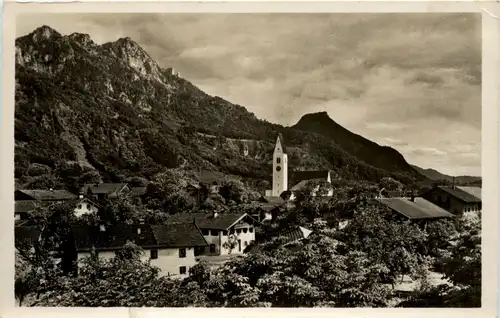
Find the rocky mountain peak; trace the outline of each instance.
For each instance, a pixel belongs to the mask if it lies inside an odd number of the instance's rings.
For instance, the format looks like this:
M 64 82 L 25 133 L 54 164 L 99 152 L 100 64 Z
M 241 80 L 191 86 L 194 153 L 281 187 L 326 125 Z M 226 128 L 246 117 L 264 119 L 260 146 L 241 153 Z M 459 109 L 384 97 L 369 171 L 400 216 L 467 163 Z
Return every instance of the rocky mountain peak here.
M 67 37 L 69 38 L 69 39 L 80 44 L 81 45 L 87 47 L 93 47 L 97 46 L 92 40 L 89 34 L 77 33 L 73 33 Z
M 36 29 L 30 34 L 34 42 L 38 42 L 42 40 L 46 40 L 54 38 L 58 38 L 62 37 L 60 33 L 46 25 L 44 25 Z

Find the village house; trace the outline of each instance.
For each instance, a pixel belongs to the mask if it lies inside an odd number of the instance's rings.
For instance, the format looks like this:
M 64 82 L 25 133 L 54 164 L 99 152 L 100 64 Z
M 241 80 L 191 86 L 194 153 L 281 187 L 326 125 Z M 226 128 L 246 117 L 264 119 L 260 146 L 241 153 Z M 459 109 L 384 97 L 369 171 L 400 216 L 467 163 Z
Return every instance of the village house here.
M 402 219 L 421 220 L 425 220 L 454 217 L 454 215 L 434 204 L 424 198 L 411 196 L 413 197 L 401 197 L 383 198 L 381 197 L 374 199 L 392 211 L 397 213 Z
M 287 205 L 287 201 L 280 197 L 276 197 L 262 196 L 257 200 L 258 208 L 254 212 L 249 215 L 256 220 L 261 223 L 265 221 L 274 220 L 277 216 L 281 209 Z
M 202 247 L 199 254 L 206 255 L 217 255 L 242 254 L 244 250 L 248 245 L 255 240 L 255 226 L 258 222 L 246 213 L 219 213 L 216 212 L 212 213 L 177 214 L 172 216 L 170 220 L 184 223 L 193 220 L 201 230 L 205 239 L 208 244 L 208 250 Z M 233 235 L 235 240 L 236 246 L 231 249 L 226 244 Z
M 86 198 L 82 198 L 80 199 L 70 201 L 71 204 L 75 206 L 74 213 L 75 217 L 80 217 L 84 215 L 91 214 L 96 214 L 101 206 L 96 203 L 91 201 L 90 199 Z
M 87 196 L 97 200 L 100 200 L 107 196 L 111 198 L 116 197 L 123 193 L 130 193 L 131 191 L 130 187 L 125 183 L 99 183 L 95 184 L 86 184 L 82 187 L 80 195 Z
M 109 259 L 115 256 L 115 252 L 120 249 L 128 242 L 132 242 L 143 249 L 142 260 L 148 260 L 161 270 L 160 274 L 163 275 L 181 278 L 189 275 L 189 269 L 197 264 L 195 258 L 200 248 L 204 248 L 207 244 L 199 228 L 193 222 L 189 223 L 170 223 L 162 225 L 153 225 L 145 224 L 127 225 L 123 224 L 110 226 L 87 226 L 73 227 L 72 229 L 79 267 L 84 259 L 90 255 L 91 251 L 95 251 L 99 257 Z
M 74 215 L 79 217 L 85 214 L 95 213 L 98 211 L 99 205 L 85 198 L 79 198 L 75 195 L 65 190 L 16 190 L 15 195 L 16 200 L 14 212 L 15 220 L 26 220 L 29 213 L 34 210 L 38 206 L 47 207 L 55 203 L 67 203 L 74 206 Z
M 436 186 L 422 194 L 423 198 L 454 214 L 459 215 L 466 212 L 482 211 L 481 190 L 477 187 L 462 187 L 453 185 L 451 186 Z

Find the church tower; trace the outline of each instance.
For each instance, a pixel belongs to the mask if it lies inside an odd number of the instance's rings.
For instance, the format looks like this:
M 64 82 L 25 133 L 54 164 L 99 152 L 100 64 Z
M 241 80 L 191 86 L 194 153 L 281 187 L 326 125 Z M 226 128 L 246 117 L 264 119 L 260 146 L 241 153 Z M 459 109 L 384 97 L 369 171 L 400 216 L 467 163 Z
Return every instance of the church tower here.
M 287 155 L 285 151 L 284 146 L 283 138 L 281 134 L 279 134 L 276 143 L 273 155 L 273 169 L 272 192 L 272 196 L 280 196 L 284 191 L 288 190 L 288 166 Z

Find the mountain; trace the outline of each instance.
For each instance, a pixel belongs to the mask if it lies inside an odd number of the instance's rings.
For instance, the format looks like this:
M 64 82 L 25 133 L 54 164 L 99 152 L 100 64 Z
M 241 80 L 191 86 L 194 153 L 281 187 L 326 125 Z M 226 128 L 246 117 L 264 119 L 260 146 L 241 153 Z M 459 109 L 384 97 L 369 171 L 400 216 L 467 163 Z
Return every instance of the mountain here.
M 404 173 L 409 171 L 413 172 L 413 168 L 409 165 L 401 154 L 393 148 L 385 146 L 381 146 L 365 138 L 350 131 L 338 124 L 328 116 L 327 112 L 320 112 L 304 115 L 293 128 L 300 130 L 318 133 L 331 139 L 345 151 L 368 164 L 385 170 Z
M 133 39 L 125 38 L 99 45 L 93 42 L 89 35 L 76 33 L 64 36 L 46 25 L 16 40 L 15 153 L 15 176 L 18 187 L 62 187 L 74 189 L 84 182 L 119 182 L 137 178 L 148 179 L 165 168 L 179 168 L 192 171 L 209 170 L 242 177 L 256 183 L 270 178 L 272 162 L 272 152 L 277 133 L 282 133 L 288 148 L 290 168 L 299 170 L 312 169 L 330 169 L 343 178 L 377 181 L 389 175 L 406 183 L 423 177 L 402 163 L 397 152 L 393 152 L 395 165 L 371 165 L 366 159 L 343 149 L 345 145 L 320 133 L 281 126 L 261 120 L 241 106 L 233 104 L 219 97 L 208 95 L 170 69 L 161 67 Z
M 443 180 L 449 182 L 453 182 L 453 178 L 455 178 L 455 184 L 462 185 L 481 185 L 482 178 L 477 176 L 450 176 L 442 173 L 434 169 L 428 168 L 429 169 L 424 169 L 414 165 L 411 166 L 421 174 L 431 180 Z

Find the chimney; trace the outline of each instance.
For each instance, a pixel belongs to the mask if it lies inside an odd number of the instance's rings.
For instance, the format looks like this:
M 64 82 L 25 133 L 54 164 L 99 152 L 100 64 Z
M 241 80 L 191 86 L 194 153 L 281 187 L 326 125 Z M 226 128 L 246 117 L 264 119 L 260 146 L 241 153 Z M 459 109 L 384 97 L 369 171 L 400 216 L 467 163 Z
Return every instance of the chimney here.
M 106 230 L 106 228 L 104 224 L 100 224 L 100 232 L 105 232 Z
M 410 201 L 415 202 L 415 195 L 413 191 L 410 196 Z
M 455 189 L 455 177 L 453 177 L 452 180 L 452 189 Z

